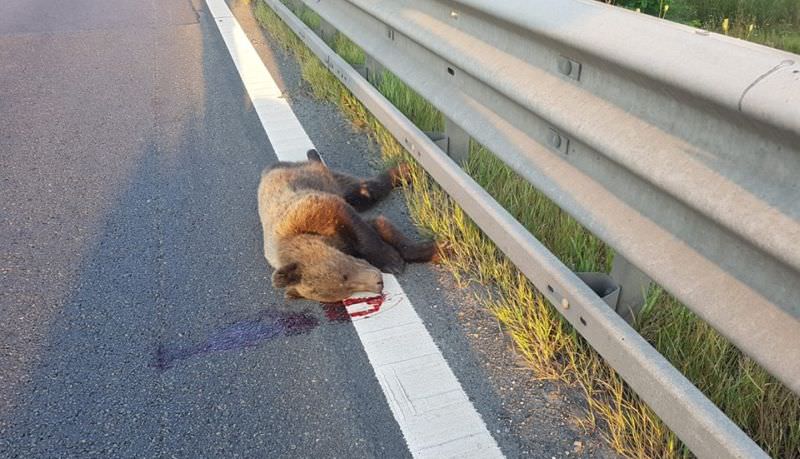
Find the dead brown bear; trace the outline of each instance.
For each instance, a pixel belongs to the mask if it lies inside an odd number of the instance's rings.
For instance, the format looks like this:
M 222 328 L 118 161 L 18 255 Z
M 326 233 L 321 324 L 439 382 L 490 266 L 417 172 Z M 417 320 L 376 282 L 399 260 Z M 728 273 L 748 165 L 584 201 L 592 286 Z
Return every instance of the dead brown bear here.
M 315 150 L 309 150 L 307 162 L 280 162 L 270 166 L 262 172 L 258 193 L 259 214 L 264 234 L 264 253 L 268 262 L 275 270 L 271 278 L 274 287 L 285 288 L 286 298 L 304 298 L 325 302 L 341 301 L 356 292 L 381 293 L 383 284 L 380 270 L 399 274 L 404 268 L 405 262 L 425 262 L 437 257 L 438 249 L 434 242 L 414 243 L 404 236 L 382 215 L 367 222 L 358 214 L 389 194 L 392 188 L 400 183 L 407 174 L 407 167 L 401 165 L 370 179 L 361 179 L 328 169 Z

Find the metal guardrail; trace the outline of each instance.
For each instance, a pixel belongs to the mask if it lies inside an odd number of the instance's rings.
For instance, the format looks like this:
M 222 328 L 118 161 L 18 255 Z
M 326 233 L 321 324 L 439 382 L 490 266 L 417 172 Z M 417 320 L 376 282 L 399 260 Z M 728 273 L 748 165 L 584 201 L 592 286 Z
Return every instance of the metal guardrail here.
M 800 394 L 800 180 L 800 57 L 591 2 L 554 0 L 492 2 L 479 0 L 303 0 L 308 6 L 446 114 L 449 125 L 467 132 L 652 279 L 659 283 L 793 390 Z M 412 154 L 498 246 L 618 372 L 697 456 L 704 457 L 761 457 L 766 455 L 572 272 L 534 238 L 432 142 L 277 0 L 265 0 Z

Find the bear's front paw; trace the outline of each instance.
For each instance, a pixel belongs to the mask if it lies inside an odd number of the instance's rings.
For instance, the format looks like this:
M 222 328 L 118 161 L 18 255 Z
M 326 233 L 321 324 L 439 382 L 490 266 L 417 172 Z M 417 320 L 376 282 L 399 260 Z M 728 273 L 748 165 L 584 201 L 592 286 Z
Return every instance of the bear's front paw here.
M 394 186 L 398 186 L 404 183 L 411 183 L 412 173 L 411 166 L 406 163 L 402 163 L 390 169 L 389 173 L 391 177 L 392 183 Z
M 405 268 L 405 262 L 398 252 L 393 249 L 386 252 L 382 258 L 381 266 L 377 266 L 381 271 L 393 274 L 399 274 L 403 272 Z

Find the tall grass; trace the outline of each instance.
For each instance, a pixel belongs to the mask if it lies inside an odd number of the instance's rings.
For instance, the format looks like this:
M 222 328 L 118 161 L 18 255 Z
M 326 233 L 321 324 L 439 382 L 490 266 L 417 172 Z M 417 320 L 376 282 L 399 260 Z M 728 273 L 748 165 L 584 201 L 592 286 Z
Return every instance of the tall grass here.
M 782 24 L 800 26 L 800 3 L 795 0 L 676 0 L 676 3 L 685 5 L 687 12 L 705 23 L 712 24 L 719 24 L 725 18 L 737 17 L 760 26 L 774 26 Z
M 743 39 L 800 54 L 800 1 L 796 0 L 603 0 L 631 9 L 637 9 L 644 13 Z
M 440 112 L 431 104 L 413 92 L 398 78 L 394 75 L 388 72 L 384 72 L 378 83 L 378 88 L 381 93 L 396 106 L 399 110 L 416 124 L 421 129 L 425 131 L 442 131 L 444 128 L 444 119 Z
M 660 289 L 654 289 L 650 299 L 652 306 L 645 309 L 639 320 L 639 331 L 649 342 L 718 406 L 725 413 L 774 458 L 800 458 L 800 398 L 779 382 L 712 328 L 675 299 Z
M 450 244 L 452 252 L 443 262 L 461 285 L 475 282 L 489 286 L 479 294 L 479 300 L 496 315 L 530 365 L 533 377 L 556 380 L 581 388 L 589 408 L 579 423 L 589 429 L 598 428 L 613 449 L 628 457 L 685 457 L 691 455 L 676 437 L 523 276 L 435 182 L 431 180 L 378 121 L 343 87 L 262 1 L 255 5 L 256 17 L 275 39 L 296 54 L 304 77 L 318 97 L 338 104 L 349 118 L 380 145 L 386 162 L 410 161 L 413 171 L 411 183 L 405 194 L 412 217 L 421 226 Z M 800 458 L 800 400 L 660 288 L 654 288 L 647 297 L 647 305 L 638 320 L 639 332 L 692 381 L 774 458 Z M 613 252 L 482 146 L 473 144 L 465 170 L 570 268 L 582 271 L 609 271 Z M 393 75 L 385 73 L 378 83 L 379 90 L 423 130 L 442 130 L 442 114 Z M 363 52 L 345 37 L 336 37 L 333 48 L 351 62 L 363 62 Z
M 352 65 L 363 65 L 365 61 L 365 53 L 347 37 L 341 33 L 337 33 L 335 37 L 333 47 L 343 59 Z

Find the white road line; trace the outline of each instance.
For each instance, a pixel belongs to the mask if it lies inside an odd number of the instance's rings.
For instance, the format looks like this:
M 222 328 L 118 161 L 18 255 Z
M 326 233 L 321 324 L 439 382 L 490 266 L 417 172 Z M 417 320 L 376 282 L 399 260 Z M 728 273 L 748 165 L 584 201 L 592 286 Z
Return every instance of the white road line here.
M 433 340 L 395 277 L 390 274 L 384 274 L 386 300 L 378 312 L 364 316 L 357 315 L 364 307 L 357 305 L 349 306 L 348 311 L 353 315 L 353 323 L 389 405 L 413 456 L 418 458 L 475 457 L 486 458 L 503 457 L 502 453 Z M 305 154 L 313 145 L 242 29 L 223 0 L 205 0 L 208 5 L 279 160 L 286 161 L 302 161 L 306 159 Z
M 286 161 L 306 161 L 306 153 L 313 145 L 276 83 L 230 10 L 224 0 L 207 0 L 208 7 L 218 27 L 265 131 L 279 159 Z
M 498 446 L 470 401 L 394 275 L 384 274 L 386 300 L 378 313 L 352 319 L 390 408 L 402 431 L 413 457 L 424 458 L 477 457 L 484 458 L 503 457 Z

